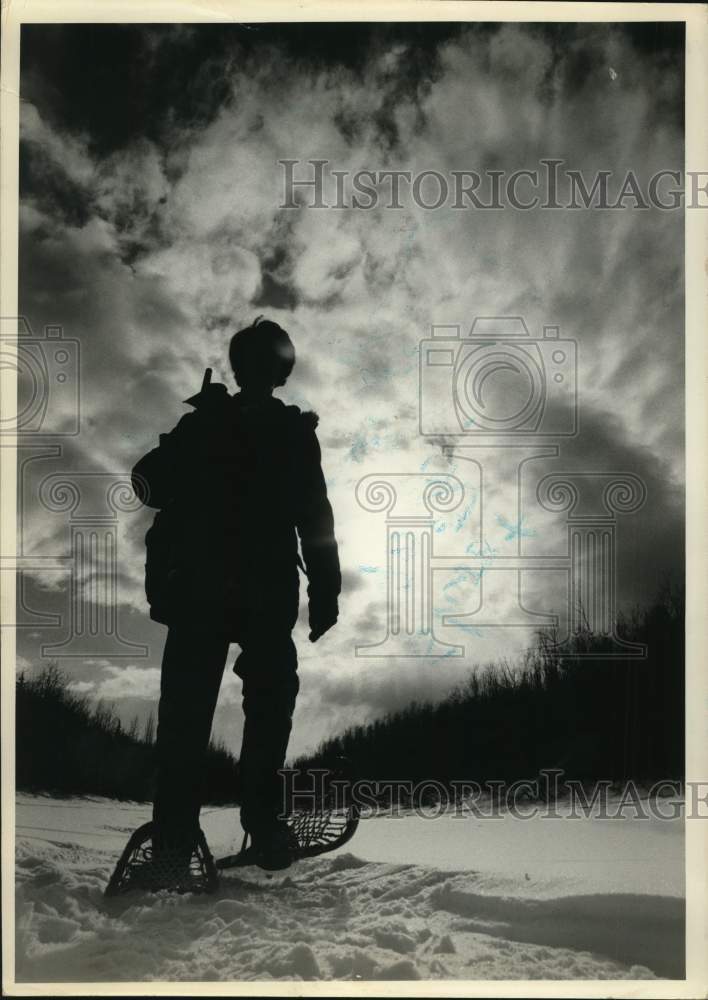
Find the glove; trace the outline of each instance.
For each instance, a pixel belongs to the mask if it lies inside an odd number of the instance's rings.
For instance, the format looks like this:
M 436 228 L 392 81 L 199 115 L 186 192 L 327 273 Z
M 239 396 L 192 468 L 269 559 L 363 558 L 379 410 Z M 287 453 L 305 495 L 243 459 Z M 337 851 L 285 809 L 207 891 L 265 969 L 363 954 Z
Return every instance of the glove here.
M 310 627 L 309 640 L 314 643 L 331 628 L 337 623 L 339 610 L 337 597 L 329 595 L 323 596 L 309 595 L 309 623 Z

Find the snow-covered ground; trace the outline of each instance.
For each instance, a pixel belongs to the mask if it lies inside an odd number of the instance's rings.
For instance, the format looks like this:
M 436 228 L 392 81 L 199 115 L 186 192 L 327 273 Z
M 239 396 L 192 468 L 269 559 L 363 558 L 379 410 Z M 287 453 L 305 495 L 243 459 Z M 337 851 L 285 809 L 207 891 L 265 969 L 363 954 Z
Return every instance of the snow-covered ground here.
M 95 799 L 60 799 L 20 794 L 17 801 L 17 926 L 16 979 L 21 982 L 196 981 L 299 979 L 411 980 L 416 979 L 621 979 L 683 976 L 684 859 L 682 822 L 651 819 L 487 819 L 411 816 L 363 820 L 353 840 L 340 850 L 271 876 L 252 867 L 225 874 L 216 896 L 134 894 L 109 901 L 102 896 L 106 881 L 130 833 L 149 818 L 149 806 Z M 206 808 L 201 821 L 214 854 L 232 852 L 240 840 L 237 809 Z

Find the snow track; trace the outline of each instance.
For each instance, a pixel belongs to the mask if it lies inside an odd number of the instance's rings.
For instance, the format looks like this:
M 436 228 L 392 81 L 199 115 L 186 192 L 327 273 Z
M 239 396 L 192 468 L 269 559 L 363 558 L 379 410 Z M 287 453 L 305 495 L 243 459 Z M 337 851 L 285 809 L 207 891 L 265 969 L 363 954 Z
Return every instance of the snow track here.
M 134 895 L 108 900 L 102 894 L 118 853 L 131 831 L 148 817 L 148 807 L 102 800 L 61 800 L 20 795 L 17 820 L 17 980 L 30 982 L 179 981 L 302 979 L 410 980 L 415 979 L 610 979 L 680 977 L 683 973 L 683 899 L 679 896 L 632 892 L 579 892 L 553 884 L 481 871 L 452 871 L 411 862 L 367 861 L 357 853 L 358 836 L 340 852 L 298 863 L 288 871 L 270 876 L 254 868 L 223 874 L 220 891 L 212 896 Z M 225 847 L 224 830 L 233 831 L 235 810 L 208 810 L 203 823 L 213 849 Z M 374 837 L 402 835 L 410 821 L 365 820 L 361 848 Z

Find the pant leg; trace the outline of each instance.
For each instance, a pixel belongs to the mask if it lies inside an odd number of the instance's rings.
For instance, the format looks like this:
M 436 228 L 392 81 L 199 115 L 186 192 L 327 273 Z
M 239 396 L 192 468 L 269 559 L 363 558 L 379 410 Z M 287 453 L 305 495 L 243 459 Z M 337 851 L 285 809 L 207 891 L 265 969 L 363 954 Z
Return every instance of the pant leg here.
M 284 765 L 292 723 L 292 718 L 299 686 L 296 649 L 289 630 L 273 630 L 272 624 L 269 629 L 252 628 L 243 633 L 242 650 L 234 670 L 243 680 L 244 731 L 239 764 L 241 791 L 241 822 L 245 830 L 255 835 L 272 829 L 283 810 L 282 780 L 277 772 Z
M 156 748 L 157 780 L 152 814 L 160 841 L 165 843 L 191 840 L 198 827 L 201 802 L 201 784 L 205 753 L 208 746 L 213 718 L 229 645 L 228 639 L 193 627 L 176 626 L 169 629 L 163 656 Z

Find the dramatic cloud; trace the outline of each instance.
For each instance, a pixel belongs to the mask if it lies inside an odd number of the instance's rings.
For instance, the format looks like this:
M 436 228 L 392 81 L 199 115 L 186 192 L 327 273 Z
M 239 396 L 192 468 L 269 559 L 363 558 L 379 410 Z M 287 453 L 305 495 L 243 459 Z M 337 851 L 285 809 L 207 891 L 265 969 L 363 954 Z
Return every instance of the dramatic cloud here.
M 37 456 L 23 468 L 24 552 L 36 555 L 69 556 L 69 514 L 37 502 L 38 486 L 49 474 L 122 473 L 176 423 L 208 364 L 230 386 L 226 350 L 230 334 L 261 311 L 288 328 L 299 359 L 283 397 L 320 413 L 320 436 L 344 570 L 343 614 L 336 630 L 311 647 L 304 620 L 297 627 L 303 682 L 295 729 L 295 752 L 350 723 L 420 698 L 439 698 L 474 665 L 516 653 L 533 640 L 533 629 L 440 627 L 441 614 L 473 611 L 484 595 L 502 618 L 516 606 L 516 578 L 453 568 L 479 536 L 480 484 L 472 462 L 442 454 L 447 438 L 425 439 L 419 428 L 419 343 L 433 324 L 460 324 L 466 333 L 476 316 L 523 316 L 534 339 L 550 324 L 577 343 L 580 434 L 562 444 L 559 458 L 542 457 L 526 466 L 520 522 L 514 477 L 491 456 L 485 525 L 490 554 L 559 552 L 565 540 L 564 519 L 538 510 L 534 483 L 552 471 L 633 473 L 648 486 L 645 505 L 618 521 L 619 598 L 623 605 L 651 599 L 665 572 L 682 572 L 683 376 L 682 214 L 653 208 L 585 211 L 419 209 L 407 198 L 402 209 L 284 209 L 282 159 L 298 160 L 298 178 L 312 172 L 305 161 L 323 158 L 332 201 L 335 170 L 522 170 L 554 157 L 590 179 L 594 171 L 633 172 L 646 184 L 653 171 L 679 168 L 683 159 L 681 46 L 675 33 L 664 28 L 664 49 L 649 30 L 607 26 L 342 26 L 207 28 L 30 27 L 23 37 L 21 307 L 36 333 L 55 323 L 80 344 L 81 434 L 61 439 L 62 455 Z M 451 569 L 434 572 L 435 627 L 448 643 L 465 645 L 465 656 L 416 659 L 354 656 L 354 646 L 380 642 L 386 634 L 386 541 L 384 515 L 365 511 L 354 496 L 359 479 L 374 473 L 454 474 L 466 489 L 459 507 L 435 520 L 435 554 L 451 557 Z M 154 704 L 163 631 L 148 620 L 142 591 L 143 539 L 151 513 L 117 511 L 122 635 L 149 648 L 144 660 L 68 661 L 78 689 L 116 702 L 122 713 Z M 67 567 L 34 568 L 27 582 L 25 617 L 68 612 Z M 525 606 L 537 613 L 565 611 L 557 579 L 527 572 L 521 576 Z M 224 684 L 216 731 L 233 739 L 240 686 L 230 674 Z M 46 429 L 71 425 L 73 397 L 53 384 Z M 59 632 L 39 623 L 22 637 L 22 656 L 35 661 L 42 643 L 59 641 Z M 100 480 L 82 479 L 83 513 L 106 513 Z M 132 65 L 129 83 L 110 71 Z

